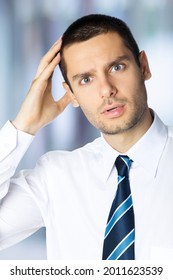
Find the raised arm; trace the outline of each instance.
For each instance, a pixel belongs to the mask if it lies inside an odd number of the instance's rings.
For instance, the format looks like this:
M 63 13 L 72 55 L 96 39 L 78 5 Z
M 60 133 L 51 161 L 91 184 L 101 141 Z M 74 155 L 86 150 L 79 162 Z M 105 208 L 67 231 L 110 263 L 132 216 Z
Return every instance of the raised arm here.
M 61 45 L 61 37 L 50 49 L 45 55 L 42 59 L 38 67 L 38 69 L 29 91 L 21 108 L 16 118 L 12 122 L 15 127 L 20 130 L 28 133 L 34 135 L 41 128 L 46 125 L 59 115 L 66 107 L 70 102 L 70 97 L 66 92 L 60 100 L 56 101 L 54 99 L 52 96 L 52 76 L 54 71 L 56 67 L 60 61 L 60 55 L 59 53 Z
M 70 98 L 66 92 L 59 101 L 55 101 L 52 96 L 52 76 L 54 71 L 60 60 L 60 56 L 59 52 L 61 45 L 61 37 L 51 48 L 42 59 L 40 63 L 35 77 L 23 104 L 16 118 L 12 121 L 13 125 L 9 122 L 0 130 L 0 249 L 6 248 L 28 236 L 44 225 L 44 209 L 40 210 L 39 204 L 38 200 L 45 200 L 42 208 L 46 208 L 47 202 L 45 196 L 41 197 L 42 190 L 46 189 L 44 175 L 46 172 L 44 169 L 43 164 L 39 163 L 34 170 L 22 171 L 14 177 L 15 170 L 22 157 L 33 139 L 33 135 L 41 128 L 49 123 L 63 111 L 70 102 Z M 32 183 L 37 191 L 40 192 L 38 198 L 34 195 L 34 191 L 32 189 Z M 33 183 L 27 181 L 28 176 L 30 176 Z M 34 175 L 28 175 L 32 173 Z

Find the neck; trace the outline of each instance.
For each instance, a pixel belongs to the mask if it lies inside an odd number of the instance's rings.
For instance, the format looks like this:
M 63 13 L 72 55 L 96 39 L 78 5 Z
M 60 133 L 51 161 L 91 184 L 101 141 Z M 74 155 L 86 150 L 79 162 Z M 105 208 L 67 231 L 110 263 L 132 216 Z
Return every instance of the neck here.
M 148 109 L 143 117 L 143 119 L 133 127 L 121 133 L 113 135 L 103 134 L 103 136 L 106 141 L 110 146 L 116 150 L 121 153 L 125 153 L 144 135 L 151 125 L 153 121 L 153 118 L 151 113 L 149 109 Z

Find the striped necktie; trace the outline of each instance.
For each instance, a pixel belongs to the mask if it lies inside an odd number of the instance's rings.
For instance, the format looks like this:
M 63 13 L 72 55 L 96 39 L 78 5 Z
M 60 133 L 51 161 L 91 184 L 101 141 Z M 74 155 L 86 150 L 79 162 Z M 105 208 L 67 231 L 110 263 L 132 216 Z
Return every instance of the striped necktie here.
M 134 215 L 132 199 L 130 188 L 129 179 L 129 171 L 132 161 L 128 156 L 121 155 L 116 158 L 115 164 L 118 174 L 118 183 L 117 192 L 112 204 L 112 206 L 109 215 L 105 232 L 105 236 L 103 250 L 103 260 L 131 260 L 135 259 L 134 252 L 134 241 L 135 237 L 134 222 Z

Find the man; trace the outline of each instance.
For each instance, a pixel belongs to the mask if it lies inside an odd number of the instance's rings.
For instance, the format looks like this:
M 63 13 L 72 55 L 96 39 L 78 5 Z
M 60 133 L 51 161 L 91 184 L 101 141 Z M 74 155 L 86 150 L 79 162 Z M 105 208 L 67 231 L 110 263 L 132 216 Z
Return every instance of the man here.
M 140 51 L 130 31 L 124 22 L 118 19 L 102 15 L 91 15 L 82 18 L 73 23 L 42 59 L 35 78 L 23 104 L 15 120 L 7 123 L 1 132 L 1 173 L 0 180 L 1 184 L 0 239 L 1 248 L 7 247 L 23 239 L 42 227 L 46 226 L 47 253 L 48 259 L 150 259 L 158 257 L 164 259 L 173 258 L 173 227 L 172 216 L 173 206 L 172 202 L 173 192 L 171 174 L 173 161 L 171 154 L 173 146 L 172 130 L 164 125 L 155 113 L 148 107 L 145 83 L 151 76 L 145 51 Z M 54 151 L 42 156 L 33 170 L 24 170 L 13 177 L 17 165 L 38 130 L 46 125 L 61 113 L 70 102 L 75 107 L 80 106 L 87 118 L 95 127 L 101 131 L 101 137 L 81 148 L 71 152 Z M 112 250 L 107 236 L 107 225 L 109 212 L 119 194 L 120 185 L 124 179 L 131 203 L 124 211 L 115 223 L 108 231 L 112 234 L 111 243 L 123 230 L 117 229 L 122 218 L 129 214 L 129 218 L 124 223 L 124 227 L 130 226 L 130 230 Z M 65 81 L 63 85 L 66 91 L 65 95 L 57 102 L 51 96 L 51 82 L 53 71 L 59 63 Z M 128 174 L 119 176 L 121 180 L 117 182 L 117 158 L 121 158 L 128 167 Z M 119 252 L 119 256 L 115 257 L 115 249 L 119 250 L 127 236 L 131 236 L 130 242 Z M 106 246 L 111 250 L 110 256 L 104 257 Z M 130 247 L 133 252 L 130 257 L 125 257 Z M 113 236 L 111 229 L 118 230 Z M 116 216 L 118 211 L 112 210 Z

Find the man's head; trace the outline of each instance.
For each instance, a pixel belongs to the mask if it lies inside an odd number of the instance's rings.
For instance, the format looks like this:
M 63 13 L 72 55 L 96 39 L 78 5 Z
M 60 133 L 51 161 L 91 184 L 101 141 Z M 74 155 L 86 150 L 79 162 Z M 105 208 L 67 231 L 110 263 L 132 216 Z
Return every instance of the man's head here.
M 105 135 L 105 137 L 124 133 L 129 131 L 136 135 L 136 127 L 140 127 L 137 131 L 140 135 L 146 130 L 151 120 L 149 110 L 147 103 L 147 97 L 145 85 L 145 80 L 149 79 L 151 75 L 147 59 L 144 51 L 140 52 L 136 43 L 129 29 L 121 20 L 101 15 L 92 15 L 80 19 L 71 25 L 64 34 L 62 39 L 61 58 L 61 68 L 65 79 L 64 88 L 71 97 L 71 102 L 74 107 L 80 106 L 89 121 Z
M 61 56 L 60 68 L 64 79 L 66 83 L 70 86 L 70 84 L 67 75 L 67 65 L 64 59 L 63 53 L 65 48 L 71 46 L 72 44 L 86 41 L 96 36 L 110 32 L 114 32 L 118 34 L 122 38 L 125 45 L 132 53 L 135 59 L 137 64 L 139 65 L 139 49 L 137 44 L 130 30 L 126 24 L 122 20 L 110 16 L 97 14 L 85 16 L 77 20 L 71 24 L 63 34 L 61 50 L 60 52 Z

